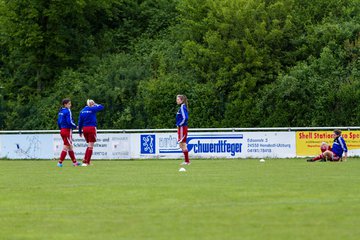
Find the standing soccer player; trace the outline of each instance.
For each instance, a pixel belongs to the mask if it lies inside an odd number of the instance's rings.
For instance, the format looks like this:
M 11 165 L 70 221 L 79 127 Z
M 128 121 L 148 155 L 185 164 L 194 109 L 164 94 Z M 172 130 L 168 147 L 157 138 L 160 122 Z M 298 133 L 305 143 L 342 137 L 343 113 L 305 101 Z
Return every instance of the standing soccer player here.
M 186 96 L 184 95 L 177 95 L 176 102 L 180 107 L 176 115 L 176 123 L 178 134 L 178 141 L 180 148 L 181 148 L 184 155 L 185 161 L 180 165 L 190 165 L 190 161 L 188 153 L 187 145 L 186 140 L 187 140 L 188 128 L 188 101 Z
M 96 141 L 96 130 L 97 124 L 96 113 L 104 109 L 104 106 L 97 104 L 92 100 L 88 98 L 87 102 L 87 106 L 82 109 L 80 113 L 78 126 L 79 124 L 79 133 L 81 138 L 83 133 L 85 139 L 88 144 L 85 154 L 82 166 L 86 166 L 90 165 L 91 158 L 93 151 L 94 144 Z
M 63 144 L 64 144 L 62 152 L 61 152 L 59 161 L 57 165 L 58 167 L 62 167 L 63 166 L 63 162 L 66 157 L 67 153 L 69 153 L 69 155 L 73 163 L 73 166 L 78 166 L 81 164 L 80 163 L 76 161 L 76 158 L 73 150 L 72 135 L 72 130 L 77 128 L 77 127 L 73 120 L 71 110 L 70 111 L 71 105 L 71 100 L 69 99 L 63 99 L 62 102 L 62 106 L 59 111 L 58 116 L 58 126 L 60 130 L 60 134 L 63 140 Z
M 332 151 L 328 150 L 323 153 L 323 154 L 327 160 L 328 159 L 331 161 L 346 161 L 347 157 L 347 153 L 348 151 L 345 140 L 343 138 L 341 135 L 341 130 L 336 129 L 333 134 L 334 140 L 331 150 Z M 344 152 L 344 157 L 342 157 L 342 156 Z

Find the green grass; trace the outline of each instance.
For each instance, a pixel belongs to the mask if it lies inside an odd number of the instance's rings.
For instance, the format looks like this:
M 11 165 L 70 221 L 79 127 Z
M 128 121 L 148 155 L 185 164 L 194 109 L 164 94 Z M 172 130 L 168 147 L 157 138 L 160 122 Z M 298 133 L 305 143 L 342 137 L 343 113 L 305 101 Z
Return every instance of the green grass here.
M 92 167 L 73 167 L 67 159 L 63 168 L 57 168 L 55 161 L 0 161 L 0 239 L 105 239 L 255 239 L 357 239 L 360 235 L 359 221 L 360 211 L 360 159 L 351 158 L 346 163 L 308 163 L 301 159 L 268 160 L 264 163 L 254 160 L 194 160 L 186 172 L 178 172 L 180 160 L 104 161 L 95 161 Z

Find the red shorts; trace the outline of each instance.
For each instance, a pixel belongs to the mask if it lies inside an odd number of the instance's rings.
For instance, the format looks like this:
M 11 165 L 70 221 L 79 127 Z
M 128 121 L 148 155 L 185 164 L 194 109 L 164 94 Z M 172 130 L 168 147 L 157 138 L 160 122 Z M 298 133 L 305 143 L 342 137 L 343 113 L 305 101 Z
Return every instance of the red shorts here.
M 83 134 L 87 143 L 92 142 L 96 142 L 96 127 L 92 126 L 86 126 L 88 127 L 83 127 Z
M 333 151 L 332 153 L 332 159 L 329 161 L 339 161 L 340 159 L 339 155 L 338 157 Z
M 178 143 L 184 142 L 185 143 L 186 143 L 188 132 L 188 126 L 179 126 L 178 129 Z
M 65 128 L 61 128 L 60 133 L 61 136 L 63 140 L 63 144 L 66 146 L 68 146 L 72 145 L 72 129 Z

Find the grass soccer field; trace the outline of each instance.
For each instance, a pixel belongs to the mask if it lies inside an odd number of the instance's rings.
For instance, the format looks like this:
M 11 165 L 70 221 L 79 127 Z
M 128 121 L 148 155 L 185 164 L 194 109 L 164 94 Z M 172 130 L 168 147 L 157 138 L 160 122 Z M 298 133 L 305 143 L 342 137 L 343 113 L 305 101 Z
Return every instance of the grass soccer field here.
M 360 159 L 350 158 L 346 163 L 309 163 L 302 159 L 267 160 L 264 164 L 256 160 L 194 160 L 185 172 L 178 172 L 180 160 L 102 161 L 95 161 L 92 167 L 72 167 L 69 160 L 64 161 L 64 168 L 57 168 L 55 161 L 35 161 L 5 160 L 0 162 L 0 239 L 61 239 L 196 239 L 359 239 L 360 233 L 359 223 L 360 217 Z

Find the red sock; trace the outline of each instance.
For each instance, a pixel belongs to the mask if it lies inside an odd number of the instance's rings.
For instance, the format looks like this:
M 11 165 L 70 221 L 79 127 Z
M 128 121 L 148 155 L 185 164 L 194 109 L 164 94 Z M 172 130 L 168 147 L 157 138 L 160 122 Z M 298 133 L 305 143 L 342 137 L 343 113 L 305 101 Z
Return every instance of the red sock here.
M 63 150 L 60 155 L 59 163 L 60 162 L 61 164 L 64 160 L 67 154 L 67 153 L 68 152 Z
M 189 163 L 190 162 L 188 154 L 188 150 L 187 150 L 183 151 L 183 153 L 185 158 L 185 162 Z
M 88 157 L 88 149 L 90 148 L 87 148 L 85 152 L 84 159 L 83 158 L 83 163 L 87 163 Z
M 90 164 L 91 157 L 93 152 L 93 148 L 88 148 L 88 153 L 87 164 Z
M 69 150 L 68 152 L 71 159 L 74 164 L 76 162 L 76 158 L 73 150 Z
M 323 158 L 323 154 L 321 154 L 313 158 L 313 161 L 315 161 L 319 160 Z

